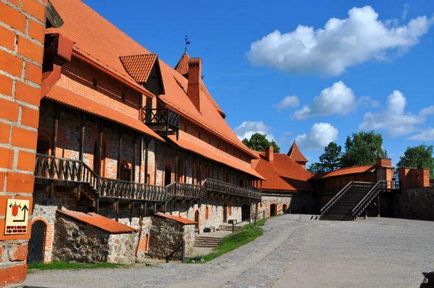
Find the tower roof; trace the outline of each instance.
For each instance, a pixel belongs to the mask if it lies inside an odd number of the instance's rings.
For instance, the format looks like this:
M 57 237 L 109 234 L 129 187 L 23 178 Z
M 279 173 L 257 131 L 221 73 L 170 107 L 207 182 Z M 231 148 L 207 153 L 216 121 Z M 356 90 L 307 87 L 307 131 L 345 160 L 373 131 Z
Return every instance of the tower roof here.
M 299 148 L 295 141 L 294 141 L 288 153 L 287 154 L 290 158 L 297 162 L 301 163 L 305 163 L 304 164 L 308 162 L 307 158 L 305 157 Z
M 175 67 L 175 70 L 179 72 L 180 74 L 186 76 L 184 75 L 188 74 L 188 63 L 190 58 L 187 52 L 184 52 L 180 59 L 179 60 Z

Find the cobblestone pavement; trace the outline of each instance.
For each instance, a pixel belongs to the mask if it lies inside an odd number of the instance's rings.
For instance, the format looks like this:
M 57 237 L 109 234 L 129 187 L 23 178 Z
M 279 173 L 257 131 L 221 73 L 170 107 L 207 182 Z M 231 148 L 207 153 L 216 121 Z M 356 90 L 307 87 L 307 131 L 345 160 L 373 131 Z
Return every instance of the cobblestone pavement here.
M 292 287 L 352 287 L 419 287 L 423 277 L 421 273 L 434 270 L 434 222 L 379 218 L 349 222 L 318 221 L 292 215 L 286 215 L 269 219 L 265 227 L 265 234 L 255 241 L 217 259 L 207 264 L 161 264 L 157 266 L 126 269 L 114 269 L 67 271 L 52 271 L 36 272 L 28 274 L 27 285 L 46 287 L 173 287 L 179 288 L 210 287 L 244 287 L 248 288 L 265 287 L 283 288 Z

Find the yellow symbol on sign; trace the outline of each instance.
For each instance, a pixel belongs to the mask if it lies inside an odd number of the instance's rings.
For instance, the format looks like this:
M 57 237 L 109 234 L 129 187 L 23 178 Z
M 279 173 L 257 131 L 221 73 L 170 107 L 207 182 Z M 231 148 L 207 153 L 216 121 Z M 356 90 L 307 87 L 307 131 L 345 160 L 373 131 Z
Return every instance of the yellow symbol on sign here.
M 5 235 L 18 234 L 26 234 L 28 225 L 29 204 L 29 200 L 8 199 L 7 204 L 6 212 Z

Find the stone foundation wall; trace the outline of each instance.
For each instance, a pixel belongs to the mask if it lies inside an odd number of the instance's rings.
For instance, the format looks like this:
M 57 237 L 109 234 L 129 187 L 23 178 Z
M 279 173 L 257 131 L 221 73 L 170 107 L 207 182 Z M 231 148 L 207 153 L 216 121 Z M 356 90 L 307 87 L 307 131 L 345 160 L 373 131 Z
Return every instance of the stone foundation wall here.
M 135 263 L 135 251 L 137 246 L 137 242 L 138 238 L 137 233 L 131 233 L 129 234 L 111 234 L 108 240 L 109 252 L 107 258 L 107 262 L 112 263 L 127 264 L 131 264 Z
M 55 228 L 55 232 L 53 252 L 53 260 L 85 262 L 87 263 L 106 262 L 110 251 L 109 244 L 109 234 L 92 227 L 75 221 L 58 213 Z
M 183 237 L 185 245 L 185 257 L 192 257 L 193 255 L 194 250 L 195 234 L 195 226 L 193 225 L 184 225 L 183 229 L 184 229 L 183 233 Z
M 266 218 L 270 217 L 270 209 L 272 204 L 275 204 L 277 207 L 277 214 L 291 213 L 304 214 L 304 213 L 313 214 L 318 213 L 317 200 L 314 194 L 309 192 L 303 192 L 295 194 L 297 193 L 284 195 L 268 194 L 263 193 L 262 200 L 258 206 L 258 213 L 261 214 L 265 213 Z M 286 205 L 286 210 L 284 210 L 284 205 Z
M 286 212 L 283 209 L 283 205 L 290 207 L 292 199 L 291 195 L 285 196 L 269 196 L 263 195 L 262 197 L 262 201 L 260 202 L 258 210 L 259 214 L 265 215 L 266 218 L 269 218 L 271 215 L 271 206 L 272 204 L 276 205 L 277 216 L 278 215 L 282 215 L 280 214 L 288 213 L 288 208 Z
M 161 217 L 156 216 L 152 218 L 152 226 L 150 236 L 149 251 L 149 255 L 154 258 L 163 259 L 170 254 L 181 245 L 182 241 L 184 238 L 184 230 L 183 225 L 175 221 L 166 219 Z M 174 256 L 173 259 L 180 259 L 182 254 L 180 249 Z

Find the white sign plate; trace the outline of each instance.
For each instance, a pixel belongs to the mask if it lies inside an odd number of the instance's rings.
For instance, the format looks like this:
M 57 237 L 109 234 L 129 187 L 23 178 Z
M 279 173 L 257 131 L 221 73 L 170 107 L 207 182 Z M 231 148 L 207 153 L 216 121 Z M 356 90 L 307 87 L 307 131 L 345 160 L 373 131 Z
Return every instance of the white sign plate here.
M 6 212 L 5 235 L 27 234 L 28 225 L 29 209 L 29 200 L 9 199 L 8 198 Z

